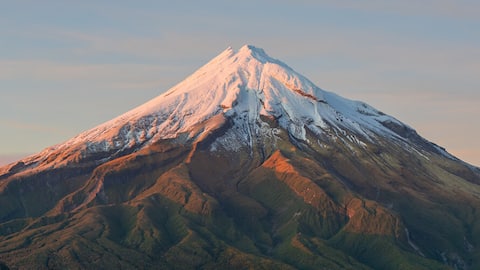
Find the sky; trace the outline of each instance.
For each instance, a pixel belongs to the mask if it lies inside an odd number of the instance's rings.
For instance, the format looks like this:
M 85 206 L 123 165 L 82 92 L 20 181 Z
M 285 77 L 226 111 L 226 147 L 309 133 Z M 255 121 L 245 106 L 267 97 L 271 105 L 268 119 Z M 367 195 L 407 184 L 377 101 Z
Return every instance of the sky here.
M 363 101 L 415 128 L 419 134 L 443 147 L 462 160 L 480 166 L 480 26 L 480 0 L 406 0 L 402 1 L 356 0 L 330 1 L 314 0 L 174 1 L 89 1 L 27 1 L 5 1 L 0 10 L 0 165 L 40 151 L 49 146 L 57 144 L 146 102 L 172 87 L 228 47 L 238 48 L 247 43 L 263 48 L 270 56 L 281 60 L 322 88 L 348 98 Z

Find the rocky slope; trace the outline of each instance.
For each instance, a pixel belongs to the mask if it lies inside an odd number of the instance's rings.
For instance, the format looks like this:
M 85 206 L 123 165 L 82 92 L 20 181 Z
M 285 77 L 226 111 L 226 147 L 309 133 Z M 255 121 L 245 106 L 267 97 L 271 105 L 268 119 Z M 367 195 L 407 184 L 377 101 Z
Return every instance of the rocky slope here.
M 237 51 L 229 48 L 175 87 L 147 103 L 121 116 L 40 153 L 0 169 L 0 261 L 10 268 L 81 269 L 98 268 L 237 269 L 475 269 L 480 267 L 480 170 L 453 157 L 442 148 L 419 136 L 412 128 L 362 102 L 351 101 L 321 89 L 283 63 L 268 56 L 262 49 L 245 46 Z

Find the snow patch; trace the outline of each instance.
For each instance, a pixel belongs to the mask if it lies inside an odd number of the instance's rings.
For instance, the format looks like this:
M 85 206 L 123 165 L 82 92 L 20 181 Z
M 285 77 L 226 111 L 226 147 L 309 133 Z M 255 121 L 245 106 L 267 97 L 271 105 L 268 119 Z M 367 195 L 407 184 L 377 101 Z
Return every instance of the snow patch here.
M 425 256 L 418 247 L 418 246 L 414 244 L 411 240 L 408 228 L 405 228 L 405 231 L 407 238 L 408 243 L 420 256 L 425 257 Z

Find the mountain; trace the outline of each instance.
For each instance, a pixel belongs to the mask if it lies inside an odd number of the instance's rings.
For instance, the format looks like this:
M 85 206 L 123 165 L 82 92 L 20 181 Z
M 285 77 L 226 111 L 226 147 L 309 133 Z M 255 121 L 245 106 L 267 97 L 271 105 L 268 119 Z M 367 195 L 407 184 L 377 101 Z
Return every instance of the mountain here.
M 111 269 L 476 269 L 480 268 L 480 170 L 454 157 L 443 148 L 421 137 L 414 129 L 362 102 L 349 100 L 321 89 L 280 61 L 269 56 L 261 49 L 247 45 L 236 51 L 229 48 L 170 90 L 139 107 L 67 141 L 0 169 L 0 268 L 25 269 Z

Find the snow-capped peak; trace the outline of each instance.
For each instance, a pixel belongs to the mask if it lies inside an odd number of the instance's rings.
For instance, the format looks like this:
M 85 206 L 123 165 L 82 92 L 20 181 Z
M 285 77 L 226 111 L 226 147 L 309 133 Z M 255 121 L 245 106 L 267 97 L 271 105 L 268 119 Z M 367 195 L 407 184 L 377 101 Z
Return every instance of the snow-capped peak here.
M 239 49 L 238 54 L 238 55 L 243 56 L 250 56 L 255 58 L 263 63 L 268 62 L 273 62 L 277 61 L 266 54 L 265 52 L 262 48 L 258 48 L 252 45 L 244 45 Z
M 224 51 L 183 81 L 158 97 L 135 109 L 82 135 L 81 141 L 92 141 L 104 137 L 99 135 L 99 131 L 110 131 L 136 123 L 141 120 L 151 127 L 148 130 L 150 134 L 144 129 L 138 130 L 147 132 L 143 137 L 173 138 L 180 134 L 188 131 L 191 127 L 204 121 L 219 113 L 232 114 L 246 109 L 252 114 L 271 115 L 277 117 L 287 111 L 291 117 L 296 117 L 297 113 L 306 114 L 306 110 L 315 110 L 314 105 L 323 99 L 322 91 L 305 78 L 281 62 L 268 56 L 263 50 L 250 45 L 246 45 L 237 51 L 229 48 Z M 320 118 L 316 116 L 317 124 L 322 125 L 323 123 Z
M 45 150 L 47 152 L 71 148 L 80 150 L 84 156 L 93 153 L 118 151 L 141 146 L 162 139 L 174 139 L 185 133 L 189 139 L 216 127 L 211 124 L 199 130 L 198 126 L 217 115 L 222 115 L 226 118 L 239 118 L 253 125 L 262 121 L 260 115 L 274 120 L 294 138 L 305 141 L 307 129 L 317 134 L 333 129 L 343 132 L 347 131 L 367 139 L 376 134 L 385 134 L 389 136 L 399 136 L 383 125 L 385 121 L 400 124 L 397 120 L 381 113 L 364 103 L 348 100 L 322 90 L 282 62 L 267 55 L 264 50 L 250 45 L 245 45 L 237 51 L 229 47 L 183 81 L 164 93 L 148 102 L 112 120 L 79 135 L 64 143 Z

